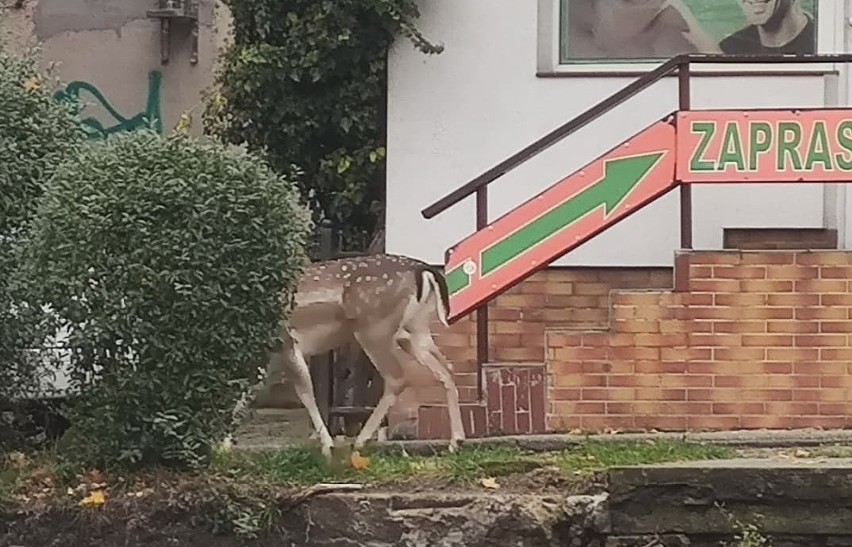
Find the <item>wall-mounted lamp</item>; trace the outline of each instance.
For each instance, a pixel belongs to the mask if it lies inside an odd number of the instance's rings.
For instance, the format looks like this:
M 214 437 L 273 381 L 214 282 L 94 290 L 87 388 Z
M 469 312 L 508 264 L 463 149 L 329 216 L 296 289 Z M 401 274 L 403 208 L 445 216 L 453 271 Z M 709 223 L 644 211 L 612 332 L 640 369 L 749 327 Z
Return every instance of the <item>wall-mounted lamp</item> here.
M 191 53 L 190 62 L 195 65 L 198 61 L 198 37 L 199 33 L 198 10 L 198 0 L 157 0 L 159 5 L 157 9 L 147 11 L 147 17 L 160 19 L 161 64 L 167 64 L 169 60 L 170 35 L 173 22 L 179 24 L 183 23 L 188 24 L 191 35 Z

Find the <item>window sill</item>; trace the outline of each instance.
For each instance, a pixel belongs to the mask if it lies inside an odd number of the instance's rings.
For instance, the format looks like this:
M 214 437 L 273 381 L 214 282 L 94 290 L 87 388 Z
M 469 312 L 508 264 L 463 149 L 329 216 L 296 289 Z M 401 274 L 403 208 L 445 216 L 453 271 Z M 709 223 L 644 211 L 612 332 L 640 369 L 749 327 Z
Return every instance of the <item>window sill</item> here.
M 690 67 L 690 74 L 695 77 L 744 76 L 819 76 L 829 74 L 839 74 L 842 63 L 802 64 L 791 63 L 782 65 L 726 64 L 695 64 Z M 608 63 L 604 62 L 598 63 L 591 62 L 572 64 L 560 65 L 550 70 L 540 68 L 535 75 L 540 78 L 613 77 L 638 77 L 644 75 L 658 67 L 664 60 L 654 63 Z M 669 76 L 677 76 L 676 71 Z

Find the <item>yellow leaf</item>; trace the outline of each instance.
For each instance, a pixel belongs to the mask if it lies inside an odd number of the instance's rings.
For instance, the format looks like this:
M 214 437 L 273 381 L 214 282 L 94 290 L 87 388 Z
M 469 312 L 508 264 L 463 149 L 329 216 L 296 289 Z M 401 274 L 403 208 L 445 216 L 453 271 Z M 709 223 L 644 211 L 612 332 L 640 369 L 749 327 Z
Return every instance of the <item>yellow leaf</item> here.
M 178 122 L 174 130 L 178 134 L 187 135 L 192 124 L 192 118 L 190 114 L 185 112 L 186 113 L 181 114 Z
M 37 76 L 32 76 L 24 82 L 23 86 L 27 92 L 33 92 L 39 90 L 41 87 L 41 83 Z
M 350 461 L 353 468 L 357 470 L 361 470 L 365 469 L 369 467 L 371 461 L 369 457 L 362 457 L 358 451 L 353 451 L 350 457 Z
M 483 487 L 491 489 L 496 489 L 500 488 L 500 486 L 496 479 L 492 477 L 484 478 L 479 481 Z
M 81 500 L 80 505 L 87 506 L 101 506 L 105 504 L 106 500 L 106 496 L 102 490 L 95 490 L 87 496 Z

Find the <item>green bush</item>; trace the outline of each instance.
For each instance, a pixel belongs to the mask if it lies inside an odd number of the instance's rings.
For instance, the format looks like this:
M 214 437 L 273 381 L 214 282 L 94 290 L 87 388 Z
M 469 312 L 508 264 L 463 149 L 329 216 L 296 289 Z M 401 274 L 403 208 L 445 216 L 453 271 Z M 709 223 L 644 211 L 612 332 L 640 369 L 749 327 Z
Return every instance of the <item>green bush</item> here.
M 340 228 L 346 247 L 365 248 L 381 220 L 384 202 L 388 49 L 398 35 L 408 38 L 419 50 L 430 55 L 443 49 L 429 43 L 413 26 L 419 14 L 416 0 L 225 0 L 233 15 L 234 43 L 226 52 L 217 79 L 217 91 L 207 100 L 204 122 L 207 131 L 233 143 L 247 143 L 251 149 L 265 151 L 274 167 L 282 173 L 301 174 L 297 179 L 308 199 L 316 221 L 327 219 Z
M 31 350 L 42 343 L 41 315 L 20 307 L 20 295 L 10 281 L 16 266 L 15 248 L 25 232 L 45 183 L 59 163 L 83 143 L 83 134 L 69 105 L 58 104 L 52 97 L 56 82 L 39 69 L 35 52 L 19 55 L 9 54 L 0 42 L 0 410 L 11 408 L 23 398 L 35 394 L 39 383 L 50 371 L 40 354 Z M 19 447 L 21 440 L 6 420 L 0 417 L 0 451 Z
M 148 130 L 113 137 L 88 147 L 57 170 L 42 199 L 25 252 L 25 278 L 39 280 L 39 303 L 49 304 L 70 336 L 72 388 L 79 394 L 71 413 L 72 426 L 61 448 L 79 463 L 104 467 L 181 466 L 202 463 L 231 427 L 231 411 L 247 383 L 255 382 L 284 313 L 284 307 L 307 260 L 307 247 L 312 227 L 308 209 L 300 203 L 298 189 L 260 160 L 239 150 L 175 134 L 164 138 Z

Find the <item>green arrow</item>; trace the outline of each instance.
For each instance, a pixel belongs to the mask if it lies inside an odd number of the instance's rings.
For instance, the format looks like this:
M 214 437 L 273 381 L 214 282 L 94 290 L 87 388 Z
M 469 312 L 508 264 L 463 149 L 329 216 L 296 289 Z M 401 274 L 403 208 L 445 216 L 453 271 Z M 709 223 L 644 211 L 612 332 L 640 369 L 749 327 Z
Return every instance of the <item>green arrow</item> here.
M 481 275 L 485 275 L 512 260 L 545 239 L 569 227 L 599 207 L 603 206 L 607 218 L 645 177 L 663 156 L 664 152 L 656 152 L 643 155 L 616 159 L 605 162 L 603 178 L 592 186 L 504 238 L 482 253 Z

